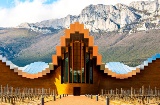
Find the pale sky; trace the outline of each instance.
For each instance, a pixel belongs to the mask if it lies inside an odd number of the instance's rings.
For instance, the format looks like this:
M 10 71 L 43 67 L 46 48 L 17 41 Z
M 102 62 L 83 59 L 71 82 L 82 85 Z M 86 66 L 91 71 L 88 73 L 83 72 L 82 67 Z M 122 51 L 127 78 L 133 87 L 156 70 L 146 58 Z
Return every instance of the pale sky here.
M 127 5 L 133 1 L 141 1 L 139 0 L 0 0 L 0 27 L 13 27 L 17 26 L 22 23 L 26 22 L 31 23 L 39 22 L 45 20 L 58 18 L 62 18 L 68 15 L 68 14 L 73 15 L 78 15 L 80 14 L 82 9 L 91 4 L 95 5 L 98 4 L 110 5 L 114 5 L 118 3 L 122 3 Z M 143 0 L 145 1 L 147 0 Z

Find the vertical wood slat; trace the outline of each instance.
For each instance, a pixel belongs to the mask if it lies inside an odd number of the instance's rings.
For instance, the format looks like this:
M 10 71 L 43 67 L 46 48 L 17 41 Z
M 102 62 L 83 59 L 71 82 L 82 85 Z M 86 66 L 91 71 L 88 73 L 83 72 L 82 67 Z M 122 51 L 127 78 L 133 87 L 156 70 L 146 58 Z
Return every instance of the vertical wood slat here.
M 80 46 L 80 58 L 81 62 L 80 60 L 81 66 L 80 68 L 81 68 L 80 71 L 81 69 L 81 83 L 82 83 L 82 41 L 81 39 Z
M 70 77 L 69 79 L 70 75 L 70 48 L 68 46 L 68 84 L 70 81 Z
M 91 63 L 92 67 L 92 84 L 93 82 L 93 78 L 94 80 L 93 76 L 94 68 L 97 66 L 94 66 L 95 62 L 96 61 L 92 60 L 92 65 Z
M 61 79 L 60 79 L 61 83 L 62 83 L 63 80 L 63 63 L 62 60 L 58 60 L 58 64 L 60 64 L 60 67 L 61 67 L 61 73 L 60 73 L 61 74 Z M 60 62 L 60 63 L 59 63 Z
M 64 64 L 63 69 L 64 80 L 64 84 L 66 81 L 66 70 L 65 65 L 66 67 L 65 63 L 67 63 L 65 61 L 66 55 L 64 50 L 64 55 L 63 64 L 64 62 L 63 66 Z
M 73 39 L 72 41 L 72 84 L 73 82 L 74 77 L 73 79 L 74 75 L 73 77 L 74 72 L 73 67 L 73 60 L 74 62 L 73 57 L 74 53 L 73 55 L 74 46 Z
M 78 81 L 78 74 L 79 64 L 78 59 L 79 61 L 78 56 L 79 51 L 78 53 L 79 48 L 77 47 L 79 47 L 79 43 L 77 41 L 75 44 L 76 46 L 74 47 L 78 50 L 77 51 L 75 55 L 77 56 L 73 56 L 77 58 L 76 61 L 76 68 L 77 76 L 76 74 L 77 78 L 76 76 L 77 79 L 77 83 Z
M 88 71 L 88 77 L 89 81 L 88 81 L 90 85 L 90 65 L 91 61 L 90 56 L 91 58 L 90 54 L 90 50 L 88 50 L 89 56 L 89 68 L 86 69 L 88 69 L 87 73 Z
M 84 71 L 85 73 L 84 72 L 85 78 L 84 76 L 84 81 L 86 84 L 86 46 L 82 47 L 84 48 Z
M 90 56 L 90 50 L 89 53 L 89 68 L 88 73 L 89 83 L 90 85 L 90 67 L 91 63 L 90 65 L 91 61 Z
M 69 48 L 67 47 L 64 48 L 66 49 L 65 52 L 68 53 L 69 51 L 68 52 Z

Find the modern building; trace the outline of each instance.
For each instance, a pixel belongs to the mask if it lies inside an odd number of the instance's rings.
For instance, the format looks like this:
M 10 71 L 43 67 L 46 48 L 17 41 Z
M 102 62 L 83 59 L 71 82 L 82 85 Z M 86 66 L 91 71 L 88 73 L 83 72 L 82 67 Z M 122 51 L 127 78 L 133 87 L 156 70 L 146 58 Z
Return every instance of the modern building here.
M 70 29 L 65 29 L 65 35 L 60 38 L 61 42 L 59 46 L 56 46 L 56 54 L 52 56 L 52 63 L 48 64 L 44 62 L 35 62 L 25 66 L 26 67 L 19 67 L 15 65 L 10 61 L 9 61 L 4 57 L 0 56 L 0 84 L 5 85 L 7 84 L 14 87 L 18 87 L 47 88 L 56 89 L 57 94 L 72 94 L 76 95 L 85 94 L 96 94 L 100 93 L 101 89 L 113 89 L 120 88 L 127 89 L 132 87 L 137 88 L 144 86 L 156 87 L 160 87 L 160 81 L 159 83 L 160 73 L 160 54 L 157 54 L 148 59 L 142 64 L 136 67 L 130 67 L 119 62 L 102 63 L 102 56 L 98 52 L 98 46 L 94 45 L 94 37 L 89 35 L 89 29 L 84 29 L 84 25 L 76 22 L 70 25 Z

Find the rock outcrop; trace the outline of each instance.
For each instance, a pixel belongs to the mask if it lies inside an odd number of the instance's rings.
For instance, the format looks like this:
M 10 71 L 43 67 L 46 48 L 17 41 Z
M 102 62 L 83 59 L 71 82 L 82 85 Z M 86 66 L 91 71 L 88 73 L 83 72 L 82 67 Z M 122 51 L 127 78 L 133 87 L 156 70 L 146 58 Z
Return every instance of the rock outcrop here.
M 159 24 L 158 20 L 160 19 L 159 17 L 154 17 L 160 15 L 160 8 L 159 3 L 160 5 L 160 0 L 157 0 L 153 1 L 135 1 L 130 3 L 129 6 L 122 4 L 119 3 L 115 5 L 105 5 L 101 4 L 95 5 L 90 5 L 84 8 L 78 16 L 67 15 L 66 17 L 58 19 L 45 20 L 40 22 L 34 23 L 28 23 L 22 24 L 19 26 L 17 27 L 24 28 L 29 28 L 35 31 L 38 31 L 46 33 L 52 33 L 53 30 L 51 31 L 50 29 L 58 29 L 69 28 L 69 26 L 70 24 L 76 22 L 74 21 L 79 21 L 79 22 L 84 24 L 86 29 L 87 27 L 91 32 L 108 31 L 114 31 L 119 29 L 123 31 L 123 30 L 127 30 L 129 31 L 133 29 L 136 30 L 138 30 L 134 28 L 141 28 L 145 22 L 155 21 L 156 24 Z

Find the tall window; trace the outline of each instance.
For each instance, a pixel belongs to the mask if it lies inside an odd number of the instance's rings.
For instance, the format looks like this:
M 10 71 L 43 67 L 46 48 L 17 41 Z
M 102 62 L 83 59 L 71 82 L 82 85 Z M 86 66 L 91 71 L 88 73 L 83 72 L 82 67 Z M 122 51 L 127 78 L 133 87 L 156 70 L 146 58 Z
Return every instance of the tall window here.
M 74 61 L 72 59 L 72 47 L 73 46 L 69 47 L 69 52 L 68 50 L 69 56 L 69 83 L 72 83 L 72 71 L 73 73 L 72 67 L 72 63 L 70 62 Z
M 68 82 L 68 63 L 69 65 L 68 58 L 68 54 L 65 54 L 65 82 Z
M 83 42 L 77 41 L 71 43 L 71 46 L 67 47 L 69 48 L 67 53 L 65 53 L 64 58 L 64 60 L 62 62 L 62 70 L 61 77 L 62 75 L 61 81 L 62 79 L 61 83 L 93 83 L 93 73 L 92 60 L 90 60 L 90 53 L 85 51 L 85 44 L 84 46 Z
M 86 53 L 86 83 L 89 83 L 89 70 L 90 64 L 89 59 L 90 61 L 89 54 L 90 53 Z
M 68 63 L 69 65 L 68 59 L 69 61 L 68 57 L 68 53 L 65 53 L 64 56 L 64 60 L 62 60 L 62 66 L 61 75 L 62 79 L 61 77 L 61 83 L 69 82 L 68 81 Z

